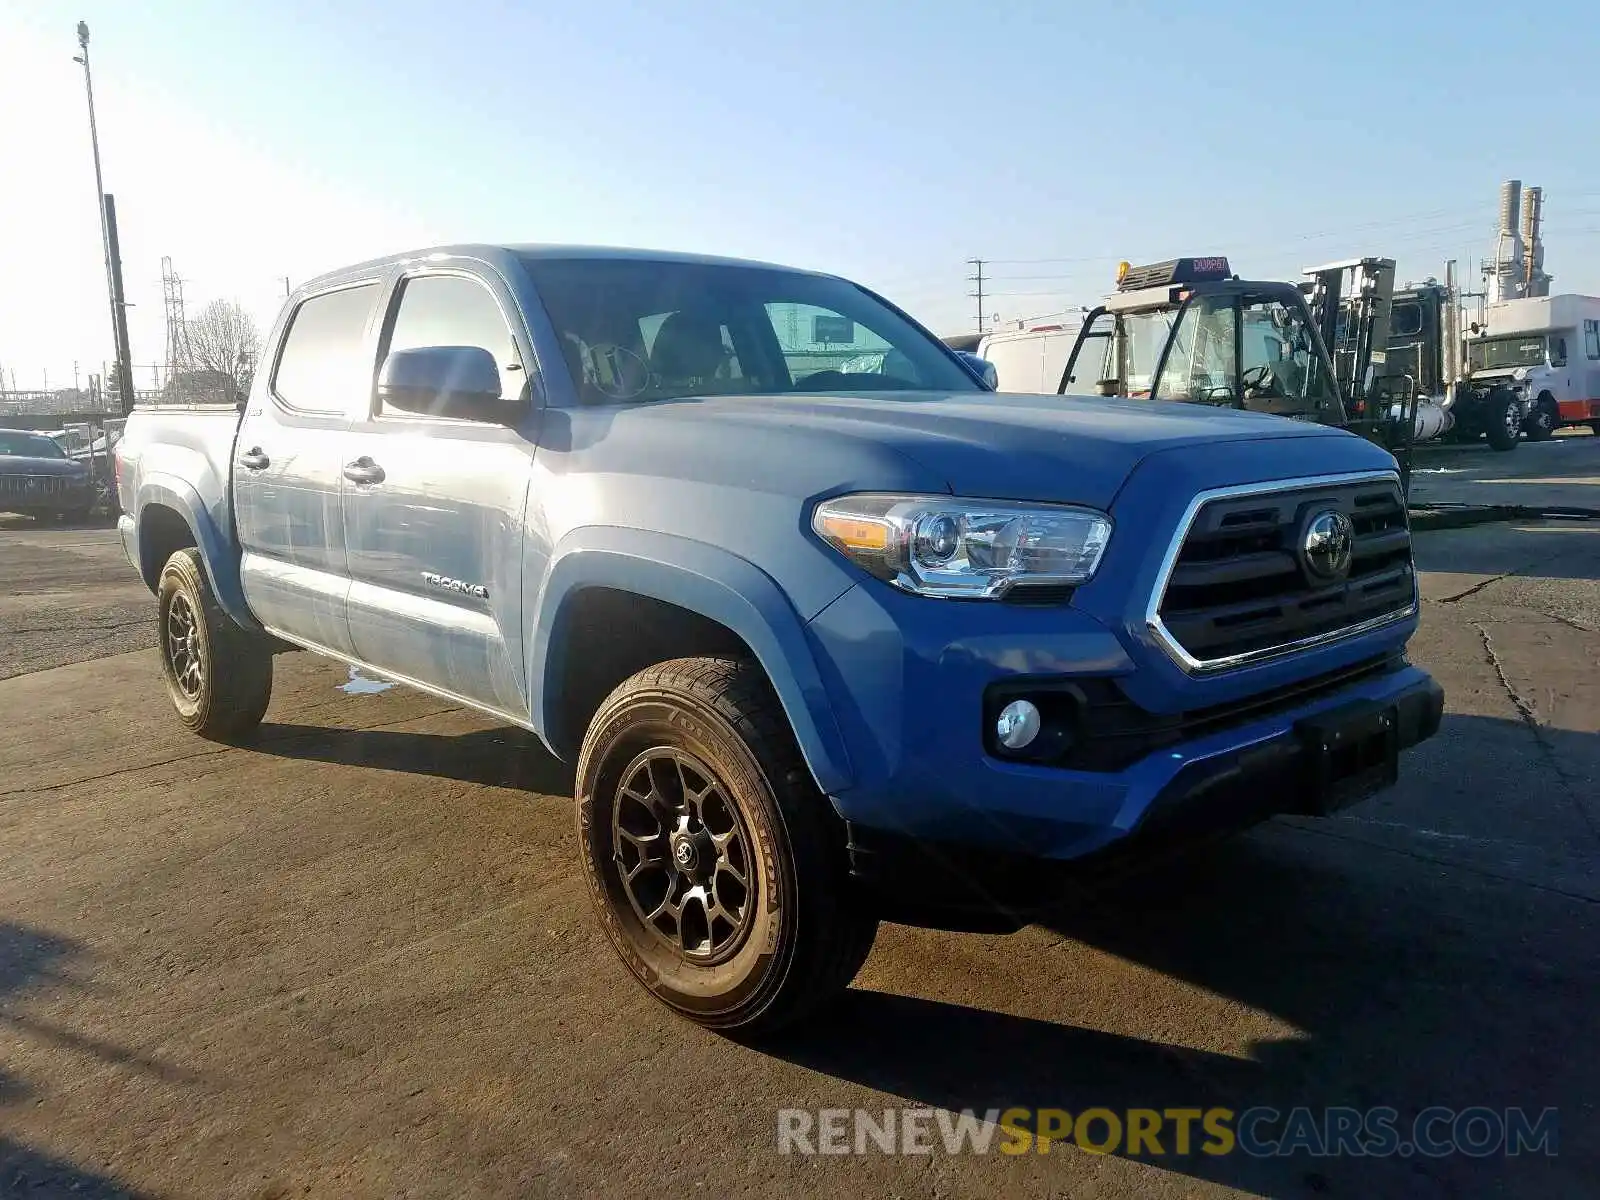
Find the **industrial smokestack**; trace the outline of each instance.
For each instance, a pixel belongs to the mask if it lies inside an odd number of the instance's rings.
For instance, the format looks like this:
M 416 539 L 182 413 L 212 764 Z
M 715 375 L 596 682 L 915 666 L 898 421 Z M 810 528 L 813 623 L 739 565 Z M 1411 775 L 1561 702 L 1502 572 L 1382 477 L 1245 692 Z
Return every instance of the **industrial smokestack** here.
M 1530 187 L 1527 191 L 1523 219 L 1523 240 L 1527 255 L 1524 295 L 1530 297 L 1541 297 L 1549 295 L 1550 276 L 1544 272 L 1544 250 L 1541 233 L 1542 213 L 1542 187 Z
M 1521 180 L 1508 180 L 1501 185 L 1499 223 L 1494 256 L 1485 269 L 1488 280 L 1488 299 L 1492 302 L 1513 299 L 1523 295 L 1526 283 L 1522 234 L 1520 229 L 1521 201 Z

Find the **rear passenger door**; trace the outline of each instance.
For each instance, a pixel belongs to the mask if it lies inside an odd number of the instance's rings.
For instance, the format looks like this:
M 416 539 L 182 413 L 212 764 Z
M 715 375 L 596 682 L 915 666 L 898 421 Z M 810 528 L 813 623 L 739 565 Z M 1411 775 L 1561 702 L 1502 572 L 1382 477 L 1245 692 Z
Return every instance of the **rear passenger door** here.
M 350 579 L 349 608 L 352 636 L 359 659 L 382 671 L 428 686 L 517 721 L 529 719 L 522 648 L 522 575 L 524 517 L 535 449 L 527 376 L 534 359 L 507 289 L 475 266 L 430 267 L 400 279 L 379 336 L 379 363 L 390 351 L 433 346 L 472 346 L 487 350 L 495 360 L 501 382 L 504 423 L 447 418 L 388 408 L 369 392 L 369 408 L 345 434 L 343 512 Z
M 354 653 L 345 611 L 348 586 L 342 500 L 342 452 L 351 414 L 371 391 L 374 317 L 381 290 L 378 280 L 349 283 L 304 298 L 291 315 L 265 393 L 255 391 L 244 415 L 234 448 L 233 478 L 236 527 L 242 551 L 242 586 L 251 611 L 264 626 L 288 639 L 349 656 Z

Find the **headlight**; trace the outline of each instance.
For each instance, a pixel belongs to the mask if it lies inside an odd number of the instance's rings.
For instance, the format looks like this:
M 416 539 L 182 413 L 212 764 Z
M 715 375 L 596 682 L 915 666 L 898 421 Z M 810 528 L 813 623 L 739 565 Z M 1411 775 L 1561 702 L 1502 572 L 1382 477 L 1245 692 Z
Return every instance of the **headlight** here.
M 1097 569 L 1113 528 L 1108 516 L 1093 510 L 1057 505 L 955 499 L 950 497 L 856 494 L 821 502 L 813 513 L 813 529 L 835 549 L 872 574 L 904 590 L 925 596 L 995 598 L 1015 587 L 1073 586 L 1089 582 Z

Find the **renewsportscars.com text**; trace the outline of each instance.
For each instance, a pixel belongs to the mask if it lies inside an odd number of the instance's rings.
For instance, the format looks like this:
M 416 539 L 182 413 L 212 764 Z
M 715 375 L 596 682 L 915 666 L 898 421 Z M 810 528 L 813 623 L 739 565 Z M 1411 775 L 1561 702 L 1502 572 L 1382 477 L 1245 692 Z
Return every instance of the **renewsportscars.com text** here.
M 1082 1109 L 1022 1108 L 951 1111 L 943 1108 L 778 1110 L 776 1143 L 781 1154 L 817 1155 L 918 1154 L 1043 1154 L 1069 1146 L 1091 1153 L 1147 1158 L 1201 1154 L 1220 1156 L 1242 1153 L 1254 1157 L 1405 1157 L 1557 1155 L 1559 1114 L 1555 1108 L 1428 1107 L 1406 1117 L 1393 1107 L 1278 1108 L 1258 1106 L 1240 1110 L 1217 1106 L 1185 1108 Z

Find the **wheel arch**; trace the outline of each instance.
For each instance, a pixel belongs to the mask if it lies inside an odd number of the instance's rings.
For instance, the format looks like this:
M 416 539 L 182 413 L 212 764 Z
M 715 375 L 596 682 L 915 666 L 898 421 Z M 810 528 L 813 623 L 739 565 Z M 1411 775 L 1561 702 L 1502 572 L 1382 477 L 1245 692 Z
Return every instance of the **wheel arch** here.
M 224 533 L 191 485 L 173 477 L 159 476 L 142 480 L 137 499 L 137 530 L 140 574 L 152 592 L 156 589 L 162 567 L 173 551 L 189 547 L 197 547 L 210 587 L 226 614 L 245 629 L 258 629 L 244 598 L 237 561 L 230 538 Z
M 853 782 L 848 755 L 802 621 L 776 582 L 752 563 L 724 549 L 684 538 L 611 527 L 588 527 L 569 534 L 555 550 L 541 587 L 528 644 L 531 722 L 538 735 L 562 758 L 574 757 L 590 717 L 612 687 L 636 671 L 665 659 L 719 653 L 745 653 L 760 665 L 776 693 L 806 763 L 821 791 L 836 794 Z

